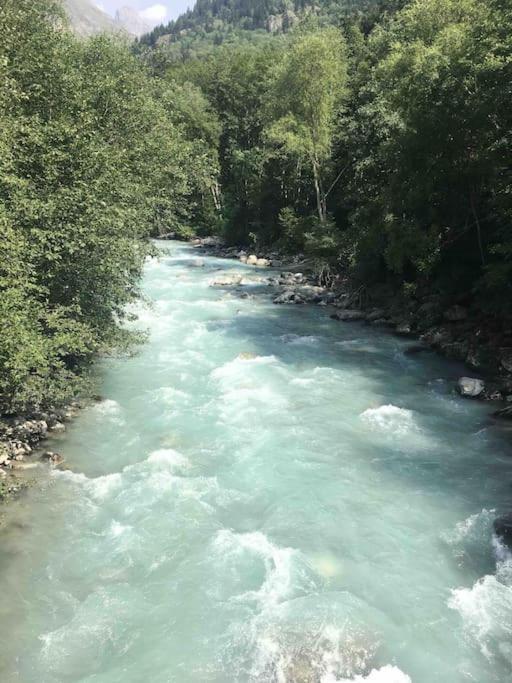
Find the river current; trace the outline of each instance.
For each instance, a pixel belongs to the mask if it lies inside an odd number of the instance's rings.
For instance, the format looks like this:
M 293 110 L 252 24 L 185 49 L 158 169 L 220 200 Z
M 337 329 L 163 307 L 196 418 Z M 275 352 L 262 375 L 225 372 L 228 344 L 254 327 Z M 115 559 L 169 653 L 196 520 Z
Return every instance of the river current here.
M 88 408 L 48 447 L 65 455 L 68 470 L 43 473 L 36 486 L 7 510 L 7 524 L 0 536 L 0 680 L 4 683 L 347 683 L 508 683 L 512 677 L 512 558 L 492 535 L 492 519 L 512 506 L 512 450 L 509 436 L 489 420 L 490 407 L 458 398 L 452 386 L 463 369 L 431 354 L 405 355 L 409 342 L 362 324 L 333 322 L 321 306 L 273 306 L 271 289 L 257 279 L 268 272 L 211 257 L 201 258 L 189 245 L 165 243 L 163 257 L 148 261 L 136 325 L 149 330 L 149 340 L 135 356 L 105 360 L 97 365 L 102 399 Z M 244 287 L 210 287 L 212 280 L 228 271 L 244 273 Z

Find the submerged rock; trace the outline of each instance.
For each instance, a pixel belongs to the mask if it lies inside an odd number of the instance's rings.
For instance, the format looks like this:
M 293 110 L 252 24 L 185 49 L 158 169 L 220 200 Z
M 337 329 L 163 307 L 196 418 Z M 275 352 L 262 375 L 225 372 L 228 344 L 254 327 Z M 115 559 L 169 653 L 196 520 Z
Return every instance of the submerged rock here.
M 483 380 L 474 378 L 467 377 L 463 377 L 458 380 L 458 390 L 462 397 L 475 398 L 480 396 L 484 392 L 485 388 L 485 384 Z

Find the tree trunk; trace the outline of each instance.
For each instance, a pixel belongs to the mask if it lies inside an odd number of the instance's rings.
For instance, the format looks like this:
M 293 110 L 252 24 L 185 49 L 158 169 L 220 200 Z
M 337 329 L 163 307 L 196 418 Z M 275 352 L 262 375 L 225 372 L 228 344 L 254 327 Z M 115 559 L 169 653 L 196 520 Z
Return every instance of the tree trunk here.
M 317 160 L 313 159 L 312 165 L 313 169 L 314 182 L 316 195 L 317 207 L 318 214 L 320 223 L 325 223 L 327 217 L 327 213 L 326 200 L 323 190 L 319 170 L 319 165 Z

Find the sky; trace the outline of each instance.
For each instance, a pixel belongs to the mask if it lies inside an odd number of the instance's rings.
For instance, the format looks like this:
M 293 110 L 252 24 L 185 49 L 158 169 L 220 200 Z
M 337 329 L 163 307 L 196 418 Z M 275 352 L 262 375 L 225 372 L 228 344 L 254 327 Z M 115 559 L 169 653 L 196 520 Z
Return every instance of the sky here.
M 114 16 L 116 10 L 124 6 L 128 6 L 133 8 L 139 10 L 148 23 L 155 25 L 166 22 L 177 17 L 185 11 L 189 6 L 193 5 L 193 0 L 96 0 L 95 4 Z

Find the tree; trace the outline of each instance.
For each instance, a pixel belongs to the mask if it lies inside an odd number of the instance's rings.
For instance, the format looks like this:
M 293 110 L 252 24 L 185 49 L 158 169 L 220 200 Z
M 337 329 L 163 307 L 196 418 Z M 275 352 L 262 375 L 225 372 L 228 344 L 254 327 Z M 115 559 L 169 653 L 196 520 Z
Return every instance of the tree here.
M 268 139 L 299 160 L 309 163 L 312 171 L 319 223 L 325 223 L 327 216 L 327 199 L 334 185 L 326 186 L 326 165 L 329 160 L 336 131 L 335 127 L 346 92 L 346 78 L 347 68 L 344 42 L 340 33 L 335 29 L 327 29 L 315 33 L 300 35 L 293 43 L 276 69 L 269 99 L 269 105 L 273 120 L 267 129 Z

